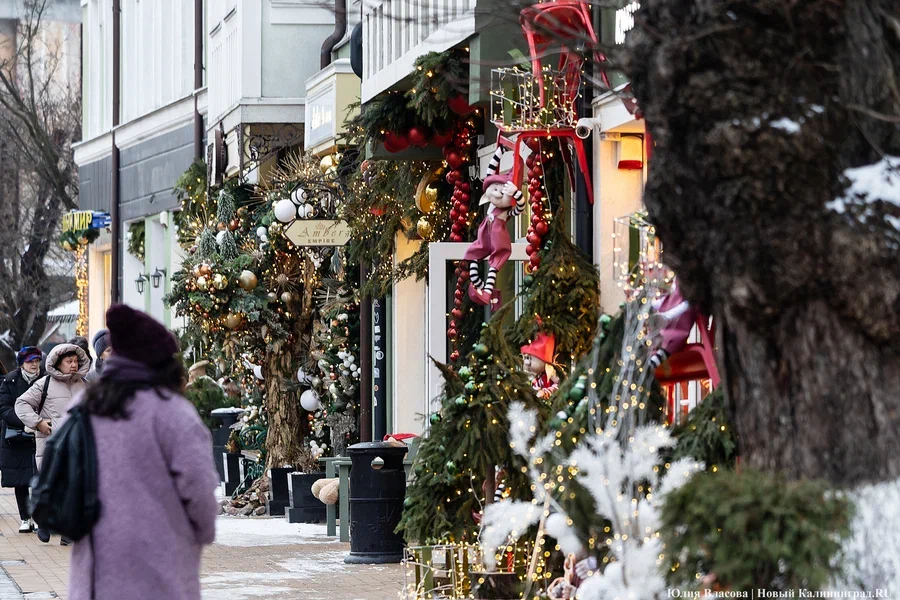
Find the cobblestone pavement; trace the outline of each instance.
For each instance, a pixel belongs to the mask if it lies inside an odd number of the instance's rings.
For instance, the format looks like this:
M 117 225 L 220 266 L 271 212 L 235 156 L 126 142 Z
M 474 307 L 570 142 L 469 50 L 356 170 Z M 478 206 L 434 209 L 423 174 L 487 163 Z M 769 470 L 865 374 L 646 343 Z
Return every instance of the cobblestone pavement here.
M 325 525 L 290 525 L 282 519 L 256 519 L 220 517 L 217 526 L 217 542 L 204 552 L 201 576 L 204 600 L 259 600 L 263 599 L 308 600 L 399 600 L 403 577 L 400 565 L 348 565 L 342 562 L 350 547 L 325 536 Z M 49 544 L 41 544 L 35 534 L 17 534 L 18 518 L 13 490 L 4 488 L 0 492 L 0 600 L 37 600 L 68 597 L 69 548 L 59 546 L 59 537 L 54 537 Z M 131 600 L 102 598 L 97 600 Z

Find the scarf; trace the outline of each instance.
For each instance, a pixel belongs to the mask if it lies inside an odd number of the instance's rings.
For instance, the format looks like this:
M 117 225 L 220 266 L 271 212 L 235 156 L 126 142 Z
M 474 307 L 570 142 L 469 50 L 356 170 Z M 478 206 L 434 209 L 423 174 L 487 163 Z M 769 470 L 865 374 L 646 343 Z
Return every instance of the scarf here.
M 25 369 L 21 369 L 20 371 L 26 383 L 30 385 L 32 383 L 41 375 L 40 368 L 37 373 L 32 374 L 28 372 Z
M 100 377 L 101 381 L 108 381 L 138 383 L 143 384 L 155 384 L 158 380 L 158 375 L 156 371 L 144 363 L 113 354 L 103 362 L 103 369 Z

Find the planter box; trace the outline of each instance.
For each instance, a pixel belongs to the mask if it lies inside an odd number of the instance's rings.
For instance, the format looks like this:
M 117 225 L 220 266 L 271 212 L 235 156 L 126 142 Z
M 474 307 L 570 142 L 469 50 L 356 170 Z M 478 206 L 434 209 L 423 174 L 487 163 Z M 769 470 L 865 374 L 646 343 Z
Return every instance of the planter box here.
M 288 475 L 288 483 L 290 504 L 287 510 L 287 520 L 291 523 L 323 523 L 326 519 L 326 506 L 312 495 L 311 488 L 313 483 L 325 477 L 324 473 L 295 473 Z
M 288 476 L 294 471 L 293 467 L 278 467 L 269 470 L 268 513 L 271 516 L 284 516 L 287 508 L 290 504 L 290 500 L 288 482 Z

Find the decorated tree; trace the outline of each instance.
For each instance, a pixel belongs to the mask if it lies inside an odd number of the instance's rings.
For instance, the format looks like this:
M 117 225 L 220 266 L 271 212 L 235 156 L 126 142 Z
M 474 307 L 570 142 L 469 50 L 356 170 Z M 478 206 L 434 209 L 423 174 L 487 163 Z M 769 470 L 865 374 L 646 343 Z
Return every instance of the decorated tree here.
M 478 528 L 475 518 L 492 499 L 496 483 L 495 470 L 500 468 L 508 490 L 515 496 L 525 494 L 528 484 L 507 441 L 508 422 L 507 414 L 510 404 L 517 401 L 533 407 L 538 405 L 526 376 L 518 369 L 519 358 L 504 339 L 503 315 L 511 309 L 511 304 L 497 313 L 484 328 L 479 342 L 468 356 L 468 364 L 457 373 L 444 365 L 439 365 L 446 380 L 438 409 L 428 416 L 429 433 L 421 442 L 414 464 L 415 479 L 407 491 L 401 528 L 406 538 L 424 543 L 432 541 L 474 541 Z

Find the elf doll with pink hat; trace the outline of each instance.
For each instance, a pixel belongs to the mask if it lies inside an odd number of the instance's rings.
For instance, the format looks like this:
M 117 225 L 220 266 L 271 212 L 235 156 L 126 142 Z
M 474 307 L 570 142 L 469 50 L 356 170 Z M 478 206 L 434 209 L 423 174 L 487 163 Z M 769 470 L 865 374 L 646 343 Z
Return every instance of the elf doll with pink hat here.
M 498 146 L 488 168 L 483 184 L 483 195 L 478 205 L 489 204 L 488 212 L 478 230 L 476 240 L 467 250 L 463 259 L 470 262 L 469 269 L 470 285 L 468 295 L 475 303 L 492 306 L 492 310 L 499 308 L 499 293 L 494 290 L 497 273 L 511 256 L 511 242 L 506 223 L 510 217 L 516 217 L 525 210 L 525 202 L 521 190 L 513 183 L 511 174 L 499 174 L 500 159 L 505 147 Z M 483 281 L 479 276 L 478 261 L 488 259 L 489 268 Z
M 547 399 L 559 388 L 559 379 L 553 366 L 555 359 L 555 337 L 551 334 L 540 332 L 530 344 L 520 347 L 523 358 L 523 368 L 533 377 L 532 386 L 539 398 Z

